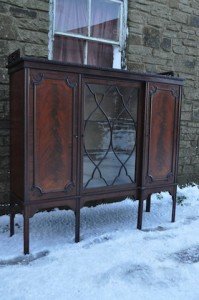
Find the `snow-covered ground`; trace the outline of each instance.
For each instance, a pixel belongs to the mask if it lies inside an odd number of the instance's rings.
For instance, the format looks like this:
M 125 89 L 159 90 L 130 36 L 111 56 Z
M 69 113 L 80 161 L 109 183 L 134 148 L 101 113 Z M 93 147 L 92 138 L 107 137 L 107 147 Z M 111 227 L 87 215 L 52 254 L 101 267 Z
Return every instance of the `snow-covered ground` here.
M 74 244 L 74 215 L 71 211 L 57 210 L 50 212 L 37 213 L 31 220 L 30 234 L 30 242 L 31 254 L 26 256 L 22 255 L 22 215 L 16 215 L 16 234 L 10 239 L 9 234 L 9 216 L 0 216 L 0 300 L 24 300 L 28 299 L 63 300 L 83 299 L 104 300 L 108 299 L 135 300 L 149 299 L 158 300 L 166 299 L 177 300 L 199 300 L 199 189 L 196 185 L 178 189 L 178 198 L 183 199 L 183 205 L 177 205 L 176 223 L 170 223 L 171 213 L 171 198 L 166 192 L 159 196 L 153 196 L 151 213 L 143 213 L 143 231 L 136 230 L 137 206 L 137 201 L 125 200 L 119 203 L 101 205 L 94 208 L 82 208 L 81 213 L 81 240 L 79 244 Z

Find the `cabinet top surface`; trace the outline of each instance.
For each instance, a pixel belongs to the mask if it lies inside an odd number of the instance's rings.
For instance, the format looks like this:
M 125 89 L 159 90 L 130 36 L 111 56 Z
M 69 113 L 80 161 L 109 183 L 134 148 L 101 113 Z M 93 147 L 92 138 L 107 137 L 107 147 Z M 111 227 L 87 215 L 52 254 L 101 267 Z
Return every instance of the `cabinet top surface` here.
M 8 72 L 11 73 L 24 68 L 30 68 L 43 70 L 60 71 L 70 72 L 82 74 L 86 76 L 93 75 L 97 76 L 112 77 L 124 79 L 130 79 L 141 81 L 155 81 L 175 84 L 179 85 L 183 85 L 184 79 L 179 77 L 174 77 L 172 70 L 164 73 L 144 73 L 125 70 L 116 69 L 108 68 L 102 68 L 93 66 L 76 64 L 70 63 L 66 63 L 58 61 L 53 60 L 49 60 L 45 58 L 41 58 L 33 56 L 27 56 L 21 57 L 19 52 L 15 50 L 15 52 L 8 56 Z

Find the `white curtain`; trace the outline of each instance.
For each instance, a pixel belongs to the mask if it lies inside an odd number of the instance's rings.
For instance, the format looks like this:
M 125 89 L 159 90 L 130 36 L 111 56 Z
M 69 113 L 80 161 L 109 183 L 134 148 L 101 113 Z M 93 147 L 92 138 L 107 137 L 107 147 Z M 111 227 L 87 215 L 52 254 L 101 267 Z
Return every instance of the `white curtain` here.
M 86 36 L 88 35 L 88 0 L 57 0 L 56 3 L 55 31 L 60 32 L 80 34 Z M 110 39 L 113 40 L 118 40 L 118 32 L 119 20 L 118 16 L 119 10 L 119 5 L 113 2 L 108 2 L 104 0 L 92 0 L 91 15 L 91 37 Z M 56 60 L 83 64 L 84 62 L 85 45 L 86 41 L 81 39 L 70 37 L 66 37 L 62 35 L 56 35 L 55 33 L 53 55 Z M 87 64 L 102 67 L 112 67 L 113 59 L 113 49 L 112 45 L 105 44 L 97 42 L 92 42 L 88 41 L 88 51 Z

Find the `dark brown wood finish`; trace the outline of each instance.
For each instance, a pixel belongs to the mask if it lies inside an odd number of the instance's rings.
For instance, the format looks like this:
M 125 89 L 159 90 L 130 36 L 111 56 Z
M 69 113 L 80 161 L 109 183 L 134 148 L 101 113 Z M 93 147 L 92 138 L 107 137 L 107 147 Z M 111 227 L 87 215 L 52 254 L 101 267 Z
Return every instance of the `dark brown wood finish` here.
M 179 92 L 179 88 L 180 87 L 166 84 L 158 84 L 149 84 L 149 89 L 148 110 L 148 121 L 147 119 L 148 130 L 146 142 L 147 142 L 147 152 L 146 152 L 148 164 L 147 165 L 146 184 L 157 183 L 163 181 L 169 182 L 173 182 L 175 169 L 176 135 L 177 128 L 176 124 L 176 113 L 178 106 Z
M 168 191 L 173 198 L 172 213 L 172 221 L 175 221 L 176 197 L 176 181 L 178 154 L 180 107 L 182 79 L 156 74 L 145 74 L 109 69 L 101 69 L 69 64 L 28 57 L 20 58 L 17 52 L 9 61 L 11 116 L 11 203 L 10 234 L 14 235 L 14 227 L 15 205 L 19 205 L 23 211 L 24 219 L 24 254 L 29 253 L 29 220 L 39 209 L 67 206 L 75 212 L 75 241 L 78 242 L 80 238 L 80 210 L 86 202 L 120 199 L 127 197 L 138 199 L 138 229 L 142 228 L 143 203 L 146 199 L 146 211 L 150 212 L 151 194 L 157 192 Z M 85 133 L 84 128 L 84 91 L 87 83 L 98 85 L 103 84 L 127 89 L 135 87 L 139 88 L 139 94 L 136 112 L 136 124 L 135 177 L 133 182 L 115 185 L 109 185 L 101 187 L 83 188 L 83 176 L 84 171 L 83 162 Z M 120 160 L 121 166 L 125 163 Z M 117 152 L 114 158 L 117 159 Z M 110 116 L 106 116 L 107 121 Z M 121 170 L 125 170 L 126 165 Z
M 29 138 L 31 147 L 29 147 L 29 164 L 31 169 L 29 183 L 31 192 L 30 196 L 31 200 L 49 199 L 51 197 L 62 197 L 66 195 L 76 195 L 76 162 L 77 134 L 76 119 L 77 77 L 73 74 L 53 72 L 45 72 L 41 73 L 36 70 L 31 70 L 30 74 L 29 105 L 29 120 L 33 119 L 29 126 Z
M 24 158 L 24 88 L 21 88 L 21 85 L 24 81 L 24 70 L 20 70 L 12 75 L 10 79 L 10 113 L 11 123 L 10 127 L 11 143 L 10 167 L 12 176 L 11 177 L 11 189 L 20 199 L 24 199 L 24 174 L 23 170 L 25 161 Z

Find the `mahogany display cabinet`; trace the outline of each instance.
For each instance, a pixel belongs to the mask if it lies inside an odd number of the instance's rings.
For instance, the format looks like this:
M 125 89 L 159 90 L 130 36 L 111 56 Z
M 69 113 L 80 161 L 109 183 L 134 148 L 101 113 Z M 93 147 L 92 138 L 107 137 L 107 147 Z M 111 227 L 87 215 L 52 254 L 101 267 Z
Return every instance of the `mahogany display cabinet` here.
M 167 191 L 172 195 L 171 221 L 175 221 L 178 153 L 179 143 L 179 131 L 182 79 L 166 75 L 152 74 L 146 74 L 110 69 L 103 69 L 94 67 L 69 64 L 33 57 L 20 57 L 19 51 L 9 56 L 8 70 L 10 79 L 11 155 L 10 235 L 14 235 L 14 219 L 16 206 L 20 206 L 24 217 L 24 254 L 29 253 L 29 220 L 38 210 L 57 207 L 69 207 L 75 212 L 75 241 L 78 242 L 80 237 L 80 209 L 89 201 L 118 200 L 127 197 L 138 199 L 137 229 L 142 229 L 143 202 L 146 201 L 146 211 L 150 211 L 150 198 L 153 193 Z

